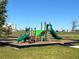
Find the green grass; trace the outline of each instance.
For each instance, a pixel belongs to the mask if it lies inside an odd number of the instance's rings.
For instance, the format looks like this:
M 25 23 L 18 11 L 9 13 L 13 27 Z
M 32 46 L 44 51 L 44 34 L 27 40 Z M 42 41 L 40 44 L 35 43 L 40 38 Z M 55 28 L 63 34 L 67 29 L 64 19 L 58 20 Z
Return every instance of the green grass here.
M 73 36 L 74 39 L 79 39 L 79 35 L 75 35 L 77 36 Z
M 79 41 L 79 32 L 62 32 L 58 33 L 58 34 L 63 37 L 68 37 L 70 39 L 76 39 L 77 40 L 78 39 Z
M 79 40 L 79 35 L 70 35 L 64 36 L 63 34 L 63 37 L 69 37 L 69 39 Z
M 74 44 L 78 46 L 79 46 L 79 43 Z
M 67 46 L 62 46 L 56 45 L 58 46 L 48 46 L 44 47 L 46 46 L 42 47 L 37 47 L 25 48 L 17 50 L 11 47 L 6 46 L 2 47 L 0 47 L 0 59 L 79 59 L 79 49 L 75 48 L 71 48 Z M 60 33 L 60 35 L 66 35 L 71 38 L 74 39 L 79 39 L 79 34 L 78 36 L 79 33 Z M 19 33 L 21 32 L 16 32 L 18 33 L 13 33 L 13 36 L 17 36 L 21 34 L 23 34 L 23 32 Z M 78 43 L 74 45 L 79 45 L 79 43 Z
M 74 34 L 75 35 L 79 34 L 79 32 L 58 32 L 59 34 L 64 35 L 69 35 L 67 34 L 72 35 Z
M 62 46 L 47 46 L 45 47 L 37 47 L 25 48 L 17 50 L 11 47 L 0 47 L 0 59 L 79 59 L 79 49 L 67 47 L 65 46 L 66 47 Z

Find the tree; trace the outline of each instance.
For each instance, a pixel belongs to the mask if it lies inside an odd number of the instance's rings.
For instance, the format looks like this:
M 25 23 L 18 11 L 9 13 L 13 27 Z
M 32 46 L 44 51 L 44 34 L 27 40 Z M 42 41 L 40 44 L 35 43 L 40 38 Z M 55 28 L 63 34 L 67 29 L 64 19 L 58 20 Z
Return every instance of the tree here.
M 7 14 L 7 12 L 6 8 L 8 0 L 0 0 L 0 33 L 1 33 L 4 31 L 3 26 L 5 24 L 7 16 L 6 12 Z M 1 37 L 1 34 L 0 35 Z
M 9 1 L 6 0 L 2 0 L 0 3 L 0 27 L 2 27 L 5 23 L 7 15 L 7 13 L 6 15 L 7 11 L 6 9 L 7 3 Z
M 5 33 L 4 31 L 6 38 L 7 39 L 8 38 L 11 33 L 12 35 L 12 29 L 11 24 L 9 27 L 8 25 L 5 29 Z
M 72 23 L 72 31 L 75 31 L 78 26 L 78 21 L 74 20 Z

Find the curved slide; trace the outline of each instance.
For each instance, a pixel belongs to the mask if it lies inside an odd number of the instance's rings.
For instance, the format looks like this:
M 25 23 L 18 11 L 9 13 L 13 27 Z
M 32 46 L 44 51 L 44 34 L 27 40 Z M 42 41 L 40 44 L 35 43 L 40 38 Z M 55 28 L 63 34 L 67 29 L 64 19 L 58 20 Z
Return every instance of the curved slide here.
M 53 30 L 52 25 L 49 26 L 51 26 L 50 29 L 51 27 L 50 31 L 51 35 L 56 39 L 63 39 L 63 37 L 59 36 L 58 35 L 54 29 Z
M 30 36 L 29 34 L 24 34 L 23 36 L 17 39 L 17 42 L 26 42 L 24 41 L 29 40 Z

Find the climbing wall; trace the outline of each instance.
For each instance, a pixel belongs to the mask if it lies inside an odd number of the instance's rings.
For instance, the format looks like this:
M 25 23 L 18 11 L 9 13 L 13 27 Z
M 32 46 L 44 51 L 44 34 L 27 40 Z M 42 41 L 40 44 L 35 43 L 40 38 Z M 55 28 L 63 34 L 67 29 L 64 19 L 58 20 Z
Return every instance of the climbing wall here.
M 49 31 L 47 31 L 47 40 L 52 41 L 50 40 L 54 39 Z

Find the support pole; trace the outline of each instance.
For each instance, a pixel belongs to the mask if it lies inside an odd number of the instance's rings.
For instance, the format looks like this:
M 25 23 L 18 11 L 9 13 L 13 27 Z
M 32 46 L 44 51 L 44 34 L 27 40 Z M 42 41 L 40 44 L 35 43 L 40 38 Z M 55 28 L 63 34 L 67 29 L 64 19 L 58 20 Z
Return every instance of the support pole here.
M 47 39 L 47 30 L 46 32 L 47 28 L 47 25 L 45 21 L 44 24 L 44 29 L 45 33 L 44 38 L 45 42 Z
M 30 26 L 29 28 L 29 36 L 30 34 Z
M 41 21 L 41 31 L 43 28 L 42 22 Z
M 46 22 L 44 22 L 44 32 L 46 29 Z
M 36 40 L 36 26 L 34 29 L 34 34 Z
M 32 29 L 31 27 L 31 37 L 32 35 L 33 27 Z

